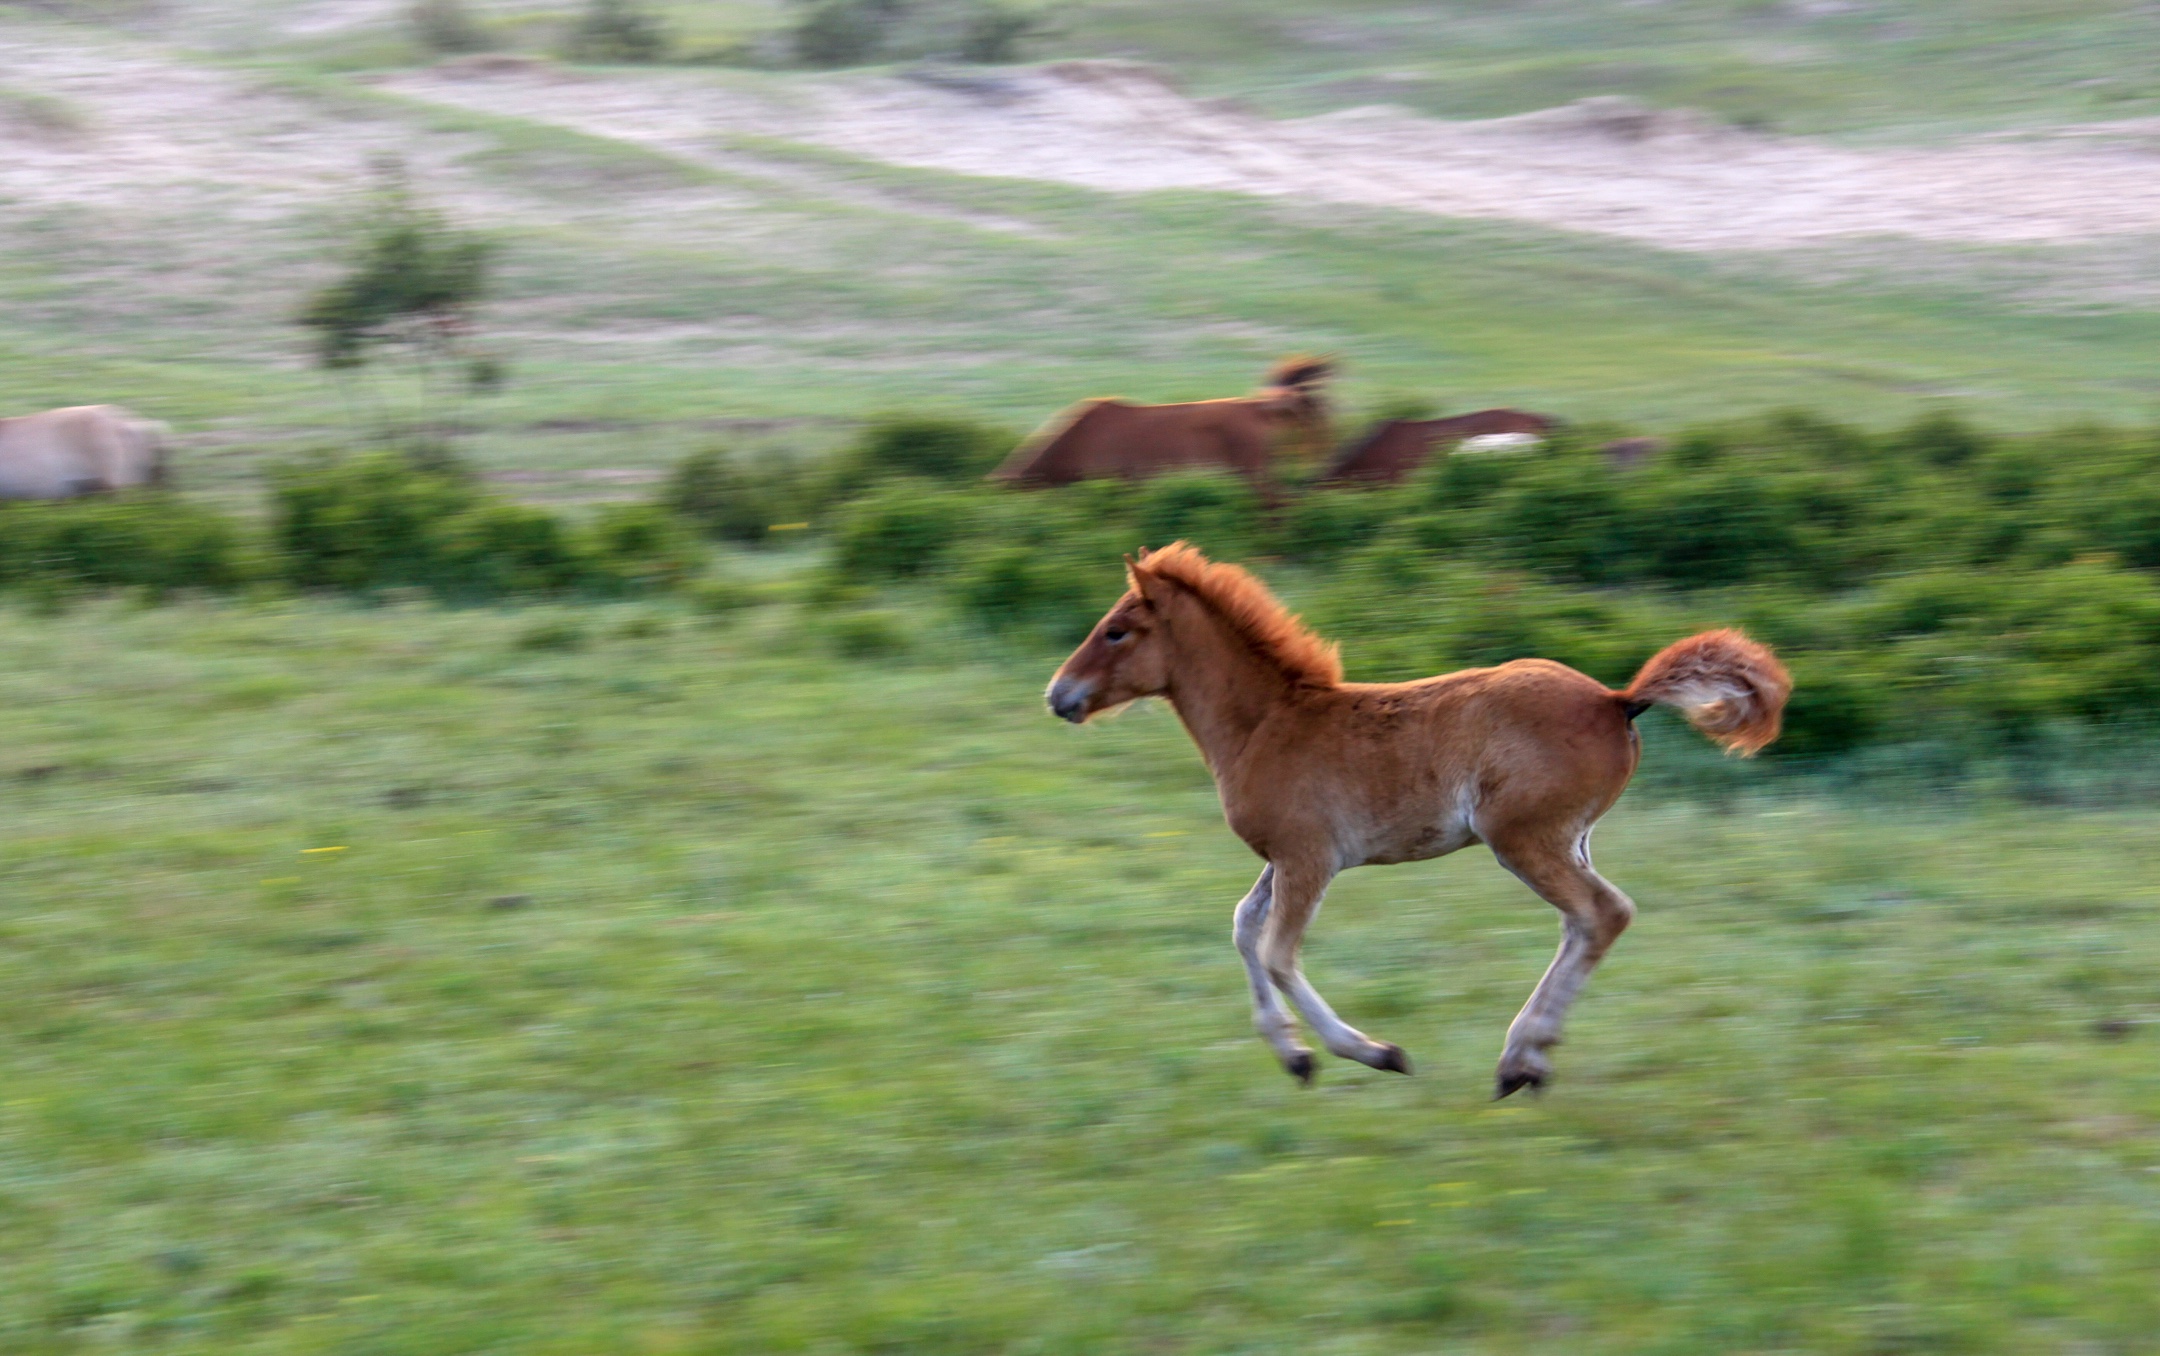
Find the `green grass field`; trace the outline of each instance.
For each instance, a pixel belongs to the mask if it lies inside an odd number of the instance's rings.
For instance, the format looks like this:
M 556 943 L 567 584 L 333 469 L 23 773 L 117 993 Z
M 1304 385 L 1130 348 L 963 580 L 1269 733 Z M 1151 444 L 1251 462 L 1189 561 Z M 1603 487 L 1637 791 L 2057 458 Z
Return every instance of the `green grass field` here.
M 1550 953 L 1554 918 L 1485 854 L 1346 876 L 1315 932 L 1310 970 L 1346 1015 L 1412 1050 L 1413 1080 L 1331 1062 L 1314 1092 L 1294 1087 L 1251 1034 L 1226 919 L 1255 865 L 1220 823 L 1203 769 L 1164 710 L 1074 732 L 1039 710 L 1048 656 L 991 653 L 936 625 L 879 661 L 835 659 L 810 621 L 776 603 L 718 625 L 658 604 L 472 612 L 272 602 L 0 614 L 7 826 L 0 833 L 0 1346 L 11 1352 L 1855 1352 L 2149 1352 L 2160 1320 L 2160 1082 L 2152 1058 L 2160 941 L 2151 814 L 1829 801 L 1778 782 L 1709 805 L 1634 793 L 1599 835 L 1600 864 L 1644 909 L 1579 1008 L 1546 1097 L 1486 1101 L 1502 1029 Z

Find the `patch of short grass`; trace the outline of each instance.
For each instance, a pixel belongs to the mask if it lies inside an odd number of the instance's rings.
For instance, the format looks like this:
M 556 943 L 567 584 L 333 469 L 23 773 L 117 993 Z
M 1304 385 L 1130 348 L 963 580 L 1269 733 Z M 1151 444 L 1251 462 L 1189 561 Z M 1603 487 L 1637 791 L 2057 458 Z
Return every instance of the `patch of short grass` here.
M 7 821 L 0 835 L 0 1344 L 12 1351 L 1062 1351 L 1591 1351 L 2138 1349 L 2159 1321 L 2160 1087 L 2150 1072 L 2160 999 L 2151 813 L 1859 806 L 1741 787 L 1719 804 L 1632 795 L 1598 835 L 1599 864 L 1644 910 L 1577 1010 L 1555 1088 L 1541 1100 L 1485 1101 L 1503 1027 L 1551 952 L 1553 917 L 1483 854 L 1346 876 L 1312 936 L 1310 972 L 1346 1015 L 1412 1050 L 1411 1080 L 1331 1062 L 1315 1093 L 1294 1088 L 1250 1034 L 1226 917 L 1256 866 L 1221 825 L 1203 770 L 1165 711 L 1072 731 L 1040 712 L 1042 664 L 920 625 L 904 650 L 843 659 L 812 618 L 766 603 L 712 618 L 658 604 L 477 612 L 270 601 L 0 614 Z

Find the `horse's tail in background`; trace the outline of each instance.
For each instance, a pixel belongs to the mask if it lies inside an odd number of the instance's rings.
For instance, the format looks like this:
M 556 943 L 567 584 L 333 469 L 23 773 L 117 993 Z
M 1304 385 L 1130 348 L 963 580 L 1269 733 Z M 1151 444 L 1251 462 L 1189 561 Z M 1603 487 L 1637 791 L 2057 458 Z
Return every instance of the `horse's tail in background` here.
M 1749 757 L 1778 738 L 1782 713 L 1792 686 L 1789 673 L 1769 649 L 1736 630 L 1722 629 L 1697 634 L 1672 644 L 1654 655 L 1617 697 L 1626 703 L 1631 717 L 1656 703 L 1678 708 L 1692 725 L 1726 750 Z

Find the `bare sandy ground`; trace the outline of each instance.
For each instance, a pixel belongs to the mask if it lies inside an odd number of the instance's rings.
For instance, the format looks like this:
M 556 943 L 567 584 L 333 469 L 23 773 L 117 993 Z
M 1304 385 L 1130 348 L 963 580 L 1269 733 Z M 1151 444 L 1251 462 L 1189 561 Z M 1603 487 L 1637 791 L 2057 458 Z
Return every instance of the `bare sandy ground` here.
M 477 58 L 383 79 L 383 87 L 416 98 L 561 125 L 708 164 L 744 168 L 727 139 L 754 135 L 815 144 L 894 164 L 1058 182 L 1112 191 L 1188 188 L 1526 222 L 1691 251 L 1780 251 L 1866 237 L 1974 244 L 2062 244 L 2160 234 L 2160 120 L 2095 125 L 1926 148 L 1863 149 L 1741 131 L 1692 115 L 1603 98 L 1497 121 L 1443 122 L 1376 107 L 1284 122 L 1182 94 L 1156 70 L 1122 62 L 1067 62 L 1034 69 L 780 80 L 675 72 L 600 75 L 515 59 Z M 418 132 L 394 119 L 350 119 L 224 73 L 121 42 L 71 45 L 46 34 L 0 37 L 0 88 L 57 96 L 81 116 L 82 130 L 68 134 L 0 118 L 0 196 L 20 204 L 132 202 L 167 209 L 210 198 L 232 217 L 275 217 L 350 189 L 371 155 L 397 149 L 422 169 L 455 164 L 464 139 Z M 470 203 L 516 214 L 518 205 Z
M 754 134 L 817 144 L 896 164 L 1067 183 L 1114 191 L 1187 188 L 1407 209 L 1445 216 L 1519 220 L 1683 250 L 1779 250 L 1871 235 L 1978 244 L 2065 243 L 2160 231 L 2160 121 L 2090 125 L 2023 139 L 1978 139 L 1936 148 L 1860 149 L 1741 131 L 1695 116 L 1604 98 L 1496 121 L 1442 122 L 1380 107 L 1278 122 L 1223 103 L 1190 99 L 1150 68 L 1115 62 L 1067 62 L 1027 71 L 846 78 L 790 85 L 783 94 L 684 74 L 600 77 L 513 63 L 445 67 L 395 78 L 391 87 L 431 100 L 562 124 L 699 159 L 722 160 L 722 137 Z
M 291 98 L 225 72 L 168 59 L 149 49 L 114 42 L 71 44 L 40 36 L 0 40 L 0 85 L 61 100 L 78 126 L 64 134 L 0 122 L 0 196 L 20 204 L 90 204 L 105 209 L 149 208 L 172 213 L 215 200 L 240 219 L 272 217 L 349 192 L 372 155 L 393 150 L 427 164 L 448 161 L 466 148 L 453 138 L 418 136 L 397 122 L 337 118 L 316 104 Z

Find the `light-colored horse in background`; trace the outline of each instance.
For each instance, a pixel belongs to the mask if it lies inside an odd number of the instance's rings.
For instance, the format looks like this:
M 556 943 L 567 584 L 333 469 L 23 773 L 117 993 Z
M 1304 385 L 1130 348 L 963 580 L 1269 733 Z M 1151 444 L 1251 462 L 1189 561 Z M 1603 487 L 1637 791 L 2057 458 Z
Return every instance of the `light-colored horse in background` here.
M 1704 632 L 1660 650 L 1620 692 L 1556 662 L 1528 659 L 1406 683 L 1345 683 L 1336 649 L 1307 630 L 1253 576 L 1180 543 L 1128 562 L 1129 588 L 1055 675 L 1046 696 L 1053 713 L 1076 724 L 1140 698 L 1162 696 L 1172 705 L 1214 776 L 1229 825 L 1267 864 L 1234 915 L 1234 941 L 1248 971 L 1256 1027 L 1291 1075 L 1310 1082 L 1315 1061 L 1276 994 L 1287 997 L 1331 1053 L 1384 1070 L 1411 1071 L 1401 1047 L 1371 1038 L 1339 1018 L 1304 977 L 1298 959 L 1302 937 L 1333 877 L 1352 866 L 1428 860 L 1483 841 L 1505 867 L 1562 913 L 1560 950 L 1509 1029 L 1496 1075 L 1496 1096 L 1545 1083 L 1567 1010 L 1592 970 L 1634 916 L 1633 902 L 1591 868 L 1590 831 L 1621 795 L 1640 758 L 1634 718 L 1653 704 L 1671 705 L 1726 749 L 1750 755 L 1775 739 L 1791 681 L 1771 651 L 1733 630 Z
M 101 405 L 62 408 L 0 420 L 0 500 L 32 499 L 51 500 L 164 483 L 166 475 L 167 427 L 117 406 Z

